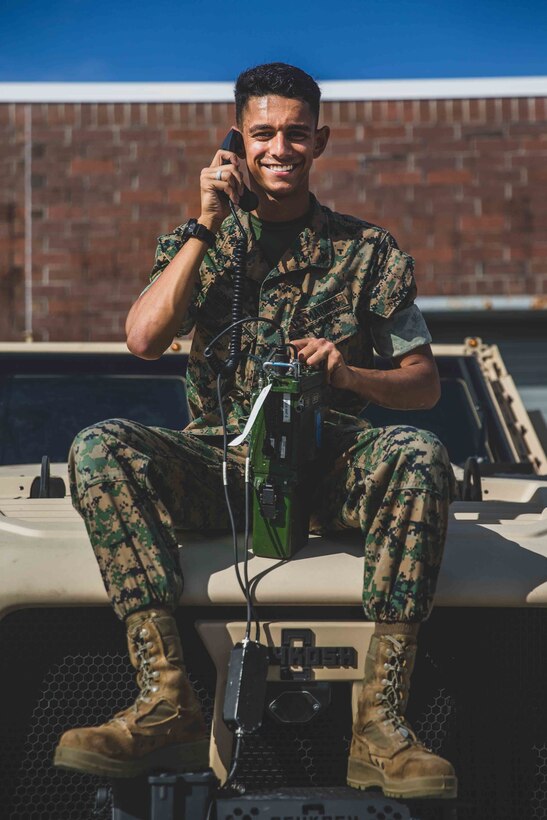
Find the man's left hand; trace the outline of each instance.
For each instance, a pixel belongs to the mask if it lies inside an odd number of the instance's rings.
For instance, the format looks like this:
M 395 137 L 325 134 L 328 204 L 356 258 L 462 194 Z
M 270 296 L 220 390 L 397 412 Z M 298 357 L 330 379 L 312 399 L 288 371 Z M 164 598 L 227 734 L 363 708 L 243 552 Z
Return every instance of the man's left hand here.
M 291 344 L 297 348 L 299 360 L 307 365 L 318 367 L 323 361 L 327 376 L 328 384 L 341 389 L 348 389 L 351 377 L 351 372 L 342 355 L 333 342 L 323 338 L 307 338 L 305 339 L 289 340 Z

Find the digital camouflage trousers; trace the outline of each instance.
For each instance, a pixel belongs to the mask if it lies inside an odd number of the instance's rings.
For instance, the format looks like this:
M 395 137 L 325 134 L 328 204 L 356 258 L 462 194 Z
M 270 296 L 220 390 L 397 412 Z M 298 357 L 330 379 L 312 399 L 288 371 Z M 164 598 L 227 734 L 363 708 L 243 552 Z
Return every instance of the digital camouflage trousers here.
M 112 419 L 82 430 L 74 441 L 68 461 L 73 502 L 85 523 L 111 603 L 120 619 L 149 605 L 177 607 L 183 587 L 175 530 L 219 531 L 229 527 L 222 482 L 222 441 L 180 431 L 148 427 L 123 419 Z M 445 448 L 432 433 L 405 426 L 361 429 L 326 425 L 323 466 L 314 494 L 314 526 L 324 531 L 360 528 L 364 539 L 364 571 L 363 600 L 365 615 L 370 621 L 419 622 L 427 618 L 432 604 L 445 540 L 448 506 L 453 496 L 454 478 Z M 244 517 L 244 464 L 246 445 L 228 450 L 228 476 L 236 521 L 240 527 Z

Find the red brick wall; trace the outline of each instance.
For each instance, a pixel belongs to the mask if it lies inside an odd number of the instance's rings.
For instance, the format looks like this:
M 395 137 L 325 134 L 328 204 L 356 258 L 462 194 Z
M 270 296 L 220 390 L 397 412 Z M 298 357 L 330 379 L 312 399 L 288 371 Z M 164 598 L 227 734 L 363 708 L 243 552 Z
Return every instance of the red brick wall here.
M 390 228 L 402 248 L 415 255 L 419 290 L 422 295 L 547 295 L 547 238 L 545 233 L 547 190 L 547 100 L 543 98 L 432 100 L 324 103 L 323 120 L 332 126 L 331 144 L 314 171 L 312 188 L 324 204 Z M 32 104 L 33 322 L 35 340 L 122 340 L 126 311 L 144 284 L 152 264 L 156 235 L 199 213 L 198 178 L 232 121 L 233 107 L 227 103 L 146 104 Z M 8 341 L 24 338 L 24 104 L 0 104 L 0 338 Z

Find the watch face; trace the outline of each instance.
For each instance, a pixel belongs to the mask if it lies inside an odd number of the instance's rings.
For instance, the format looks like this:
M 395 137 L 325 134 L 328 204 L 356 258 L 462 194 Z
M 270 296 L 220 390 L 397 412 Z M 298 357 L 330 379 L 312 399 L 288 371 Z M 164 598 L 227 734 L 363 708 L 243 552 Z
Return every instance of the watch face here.
M 184 238 L 195 237 L 205 242 L 210 246 L 214 243 L 214 236 L 204 226 L 199 224 L 195 218 L 188 221 L 184 234 Z

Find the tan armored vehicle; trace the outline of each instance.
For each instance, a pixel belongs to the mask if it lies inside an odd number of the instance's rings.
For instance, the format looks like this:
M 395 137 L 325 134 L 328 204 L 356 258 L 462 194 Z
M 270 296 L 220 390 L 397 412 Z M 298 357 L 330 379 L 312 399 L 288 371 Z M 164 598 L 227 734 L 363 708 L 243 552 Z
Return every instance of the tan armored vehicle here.
M 100 723 L 133 698 L 132 671 L 126 659 L 123 631 L 110 610 L 86 532 L 67 495 L 66 455 L 73 435 L 87 425 L 107 417 L 130 417 L 151 425 L 182 428 L 187 420 L 184 374 L 188 344 L 182 341 L 157 362 L 138 361 L 120 344 L 4 344 L 0 346 L 0 644 L 3 662 L 0 728 L 0 814 L 11 820 L 64 820 L 114 816 L 107 802 L 92 815 L 98 780 L 51 767 L 52 750 L 62 732 L 69 727 Z M 399 412 L 367 407 L 366 415 L 376 423 L 402 422 L 434 430 L 447 446 L 459 481 L 462 501 L 454 502 L 434 613 L 424 627 L 408 716 L 424 743 L 454 763 L 460 779 L 459 820 L 533 820 L 547 817 L 547 716 L 545 692 L 547 605 L 547 456 L 497 348 L 469 338 L 464 344 L 433 347 L 442 377 L 443 396 L 435 410 Z M 250 556 L 249 568 L 264 640 L 270 647 L 269 683 L 262 729 L 243 743 L 236 780 L 247 790 L 248 817 L 260 816 L 260 803 L 252 804 L 252 795 L 291 787 L 315 791 L 343 785 L 351 726 L 352 684 L 360 679 L 372 626 L 363 621 L 360 599 L 364 563 L 359 535 L 347 538 L 314 538 L 288 562 Z M 245 632 L 245 603 L 234 574 L 231 536 L 185 535 L 179 551 L 186 585 L 178 617 L 191 679 L 212 726 L 210 763 L 218 778 L 224 779 L 232 761 L 233 738 L 221 719 L 229 651 Z

